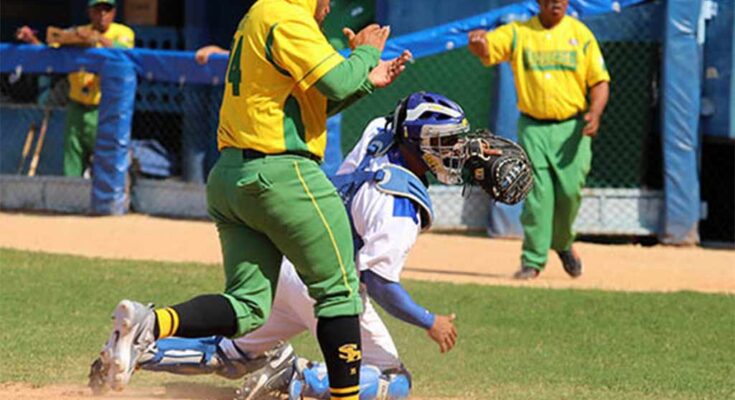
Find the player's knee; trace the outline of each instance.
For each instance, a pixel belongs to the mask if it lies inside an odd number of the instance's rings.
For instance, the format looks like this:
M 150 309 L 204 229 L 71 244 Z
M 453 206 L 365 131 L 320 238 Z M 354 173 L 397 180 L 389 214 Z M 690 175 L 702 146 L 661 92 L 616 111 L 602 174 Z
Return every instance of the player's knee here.
M 568 204 L 572 203 L 579 202 L 581 198 L 581 191 L 583 186 L 583 182 L 578 183 L 568 183 L 564 185 L 559 185 L 556 189 L 554 194 L 556 203 L 560 203 Z
M 237 329 L 235 334 L 229 337 L 236 338 L 241 337 L 259 328 L 265 324 L 269 317 L 271 312 L 272 304 L 270 300 L 266 301 L 261 300 L 257 301 L 250 299 L 228 295 L 237 301 L 231 303 L 237 319 Z

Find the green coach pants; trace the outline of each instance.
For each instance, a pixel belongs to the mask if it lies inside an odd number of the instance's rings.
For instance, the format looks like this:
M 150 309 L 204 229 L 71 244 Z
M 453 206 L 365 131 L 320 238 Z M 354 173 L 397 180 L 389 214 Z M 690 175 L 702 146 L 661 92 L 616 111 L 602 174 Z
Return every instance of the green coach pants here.
M 96 139 L 98 123 L 99 110 L 97 106 L 86 106 L 71 100 L 70 99 L 67 109 L 66 123 L 64 139 L 64 158 L 63 171 L 65 176 L 70 176 L 81 177 L 86 169 L 90 164 L 90 160 L 93 153 Z
M 521 218 L 524 234 L 521 262 L 523 266 L 533 267 L 540 270 L 544 268 L 550 248 L 558 251 L 569 250 L 574 240 L 573 225 L 581 203 L 581 192 L 591 165 L 591 145 L 590 138 L 581 134 L 585 123 L 580 117 L 558 122 L 538 121 L 523 115 L 519 118 L 519 143 L 526 151 L 532 164 L 534 185 L 525 201 Z
M 226 282 L 225 296 L 229 299 L 237 315 L 239 336 L 255 329 L 264 323 L 269 316 L 283 256 L 287 257 L 295 266 L 300 277 L 308 287 L 310 296 L 316 300 L 315 313 L 317 317 L 355 316 L 362 312 L 362 304 L 358 291 L 358 283 L 354 260 L 350 225 L 345 208 L 336 190 L 315 161 L 296 155 L 278 155 L 252 159 L 243 159 L 242 150 L 228 148 L 224 150 L 208 177 L 207 190 L 208 211 L 216 224 L 222 249 Z

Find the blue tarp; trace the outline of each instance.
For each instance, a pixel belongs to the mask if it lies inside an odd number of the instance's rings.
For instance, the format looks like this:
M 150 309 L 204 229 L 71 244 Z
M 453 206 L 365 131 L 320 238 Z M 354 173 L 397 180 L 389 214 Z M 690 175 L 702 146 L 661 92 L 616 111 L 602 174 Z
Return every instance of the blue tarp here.
M 54 48 L 43 46 L 19 45 L 0 43 L 0 72 L 15 72 L 18 67 L 21 72 L 32 73 L 69 73 L 83 68 L 87 71 L 100 73 L 106 60 L 116 60 L 133 64 L 135 74 L 145 79 L 166 82 L 206 84 L 221 84 L 226 68 L 227 56 L 213 55 L 207 65 L 196 64 L 193 52 L 138 49 L 129 50 L 107 49 L 102 48 L 86 49 L 70 47 Z
M 151 176 L 157 178 L 167 178 L 173 175 L 181 167 L 175 161 L 177 158 L 170 154 L 169 150 L 157 140 L 153 139 L 145 139 L 141 140 L 135 139 L 131 143 L 132 157 L 138 171 L 145 175 Z
M 133 63 L 136 74 L 144 79 L 166 82 L 206 84 L 220 85 L 226 69 L 227 57 L 222 55 L 212 55 L 208 64 L 200 65 L 195 61 L 192 52 L 182 51 L 165 51 L 144 49 L 122 50 L 98 48 L 86 49 L 69 47 L 61 48 L 51 48 L 43 46 L 19 45 L 0 43 L 0 72 L 13 72 L 18 68 L 27 73 L 66 73 L 75 71 L 82 67 L 88 71 L 98 73 L 105 60 L 112 59 Z M 471 30 L 479 28 L 491 28 L 513 19 L 524 19 L 536 14 L 538 7 L 535 0 L 527 0 L 519 3 L 492 10 L 486 13 L 433 28 L 391 39 L 387 43 L 382 58 L 389 59 L 397 56 L 405 49 L 411 50 L 416 58 L 432 55 L 467 44 L 466 34 Z M 598 15 L 618 11 L 629 6 L 645 2 L 645 0 L 622 0 L 618 1 L 602 0 L 572 0 L 570 6 L 570 12 L 583 17 Z
M 436 54 L 449 50 L 467 45 L 467 33 L 472 30 L 480 28 L 488 29 L 511 20 L 525 20 L 538 13 L 538 3 L 534 0 L 527 0 L 518 3 L 494 9 L 485 13 L 468 18 L 441 25 L 437 27 L 405 35 L 388 41 L 383 54 L 383 59 L 389 59 L 400 55 L 403 50 L 408 49 L 412 52 L 415 58 L 419 58 Z M 626 7 L 645 2 L 645 0 L 622 0 L 618 1 L 604 0 L 571 0 L 568 13 L 581 17 L 600 15 L 612 12 L 617 12 Z
M 398 1 L 384 0 L 376 0 L 376 13 L 378 23 L 391 26 L 394 36 L 404 35 L 481 14 L 490 10 L 499 9 L 519 2 L 519 0 L 482 0 L 460 1 L 432 0 L 402 0 Z M 621 5 L 616 7 L 615 2 L 607 0 L 599 1 L 580 1 L 570 0 L 570 7 L 572 11 L 583 17 L 593 14 L 605 13 L 627 7 L 631 2 L 617 2 Z

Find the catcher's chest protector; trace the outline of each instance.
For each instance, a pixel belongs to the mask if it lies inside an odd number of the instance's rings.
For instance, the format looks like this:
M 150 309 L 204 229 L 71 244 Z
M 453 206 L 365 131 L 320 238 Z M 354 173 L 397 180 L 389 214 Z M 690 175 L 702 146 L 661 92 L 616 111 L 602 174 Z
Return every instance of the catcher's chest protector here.
M 390 164 L 384 165 L 374 172 L 368 170 L 371 161 L 377 156 L 384 156 L 392 146 L 392 135 L 390 145 L 383 144 L 376 146 L 372 146 L 375 141 L 382 141 L 386 138 L 379 134 L 368 148 L 368 152 L 354 172 L 330 177 L 345 205 L 352 226 L 353 238 L 358 249 L 361 240 L 355 232 L 351 213 L 352 201 L 359 190 L 366 182 L 376 182 L 375 188 L 384 193 L 394 196 L 408 198 L 418 205 L 421 213 L 421 219 L 422 229 L 429 229 L 434 219 L 433 207 L 426 187 L 419 178 L 409 170 L 398 165 Z M 381 152 L 375 152 L 376 147 Z

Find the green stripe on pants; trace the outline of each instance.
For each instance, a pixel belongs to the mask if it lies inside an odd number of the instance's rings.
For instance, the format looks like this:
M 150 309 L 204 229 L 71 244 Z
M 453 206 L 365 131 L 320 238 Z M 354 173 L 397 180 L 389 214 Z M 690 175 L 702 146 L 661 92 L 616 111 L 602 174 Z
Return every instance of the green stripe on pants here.
M 521 218 L 524 231 L 524 237 L 521 260 L 522 265 L 542 269 L 546 263 L 549 249 L 560 250 L 568 250 L 574 240 L 573 225 L 581 203 L 581 192 L 591 165 L 591 138 L 581 135 L 584 122 L 580 117 L 556 123 L 537 121 L 522 115 L 519 120 L 519 142 L 526 151 L 533 166 L 534 186 L 525 201 Z
M 355 267 L 350 226 L 344 206 L 334 187 L 315 162 L 300 156 L 280 155 L 244 161 L 240 149 L 224 149 L 220 158 L 210 174 L 207 185 L 207 196 L 209 212 L 217 226 L 223 253 L 226 282 L 225 296 L 231 301 L 238 318 L 238 337 L 262 325 L 268 319 L 283 255 L 292 261 L 301 278 L 309 288 L 310 296 L 316 300 L 315 311 L 317 317 L 357 316 L 362 310 Z

